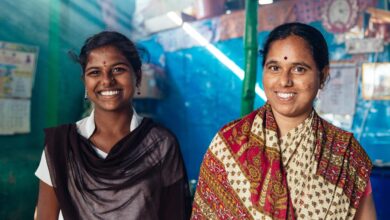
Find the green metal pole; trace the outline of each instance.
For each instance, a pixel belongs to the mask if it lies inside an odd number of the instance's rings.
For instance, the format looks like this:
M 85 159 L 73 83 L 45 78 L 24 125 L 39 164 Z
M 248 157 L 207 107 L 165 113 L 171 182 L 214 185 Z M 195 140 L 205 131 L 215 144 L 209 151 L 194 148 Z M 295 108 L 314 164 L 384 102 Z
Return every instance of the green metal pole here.
M 258 3 L 257 0 L 246 0 L 246 12 L 245 31 L 244 35 L 245 65 L 245 74 L 243 82 L 242 100 L 241 107 L 241 116 L 245 115 L 253 111 L 254 102 L 255 94 L 256 74 L 257 70 L 257 55 L 258 51 L 257 34 L 257 7 Z
M 48 45 L 49 49 L 48 66 L 47 97 L 46 118 L 46 127 L 57 125 L 59 120 L 59 86 L 60 64 L 59 60 L 60 46 L 60 20 L 61 0 L 50 0 L 50 7 L 49 40 Z

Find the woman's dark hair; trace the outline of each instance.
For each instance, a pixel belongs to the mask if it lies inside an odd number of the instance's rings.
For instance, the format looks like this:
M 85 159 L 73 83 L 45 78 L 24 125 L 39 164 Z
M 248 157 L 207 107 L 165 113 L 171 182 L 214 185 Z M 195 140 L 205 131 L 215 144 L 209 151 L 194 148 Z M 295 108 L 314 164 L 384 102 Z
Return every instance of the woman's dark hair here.
M 322 87 L 325 82 L 329 74 L 325 75 L 323 71 L 324 68 L 329 65 L 329 56 L 328 47 L 325 39 L 320 31 L 309 25 L 301 23 L 293 23 L 289 23 L 283 24 L 277 27 L 271 31 L 267 39 L 264 44 L 263 48 L 264 49 L 260 51 L 263 57 L 262 66 L 264 67 L 267 56 L 271 45 L 274 41 L 281 40 L 293 35 L 300 37 L 306 41 L 308 45 L 311 50 L 316 65 L 320 72 L 320 83 Z
M 82 66 L 83 75 L 84 75 L 88 57 L 91 51 L 98 48 L 106 46 L 112 46 L 119 50 L 126 58 L 130 63 L 135 72 L 136 80 L 136 85 L 139 85 L 141 78 L 141 69 L 142 63 L 141 58 L 139 53 L 141 52 L 146 54 L 148 52 L 141 48 L 137 48 L 134 43 L 122 34 L 114 31 L 103 31 L 88 38 L 84 43 L 82 47 L 79 55 L 77 55 L 73 52 L 70 52 L 71 57 Z

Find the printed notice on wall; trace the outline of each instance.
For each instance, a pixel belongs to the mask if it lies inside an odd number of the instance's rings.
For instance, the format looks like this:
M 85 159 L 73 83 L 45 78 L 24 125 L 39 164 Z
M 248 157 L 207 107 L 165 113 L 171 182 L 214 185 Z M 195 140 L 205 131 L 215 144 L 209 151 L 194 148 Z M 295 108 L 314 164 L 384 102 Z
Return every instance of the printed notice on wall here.
M 354 114 L 355 110 L 356 101 L 357 85 L 357 80 L 356 76 L 357 70 L 355 63 L 331 63 L 330 68 L 330 78 L 328 82 L 326 82 L 324 89 L 321 90 L 319 94 L 319 101 L 321 102 L 318 111 L 326 113 L 339 114 Z
M 334 124 L 345 129 L 350 129 L 352 125 L 352 121 L 355 110 L 357 91 L 357 68 L 355 63 L 346 62 L 342 63 L 332 62 L 330 65 L 330 78 L 328 82 L 326 82 L 324 89 L 320 90 L 319 94 L 317 98 L 316 109 L 321 116 L 329 120 Z
M 0 99 L 0 113 L 1 117 L 0 124 L 0 134 L 5 135 L 11 135 L 17 133 L 26 133 L 30 132 L 30 99 Z
M 18 133 L 26 133 L 30 132 L 30 104 L 35 72 L 39 48 L 35 46 L 0 41 L 0 135 L 8 135 Z

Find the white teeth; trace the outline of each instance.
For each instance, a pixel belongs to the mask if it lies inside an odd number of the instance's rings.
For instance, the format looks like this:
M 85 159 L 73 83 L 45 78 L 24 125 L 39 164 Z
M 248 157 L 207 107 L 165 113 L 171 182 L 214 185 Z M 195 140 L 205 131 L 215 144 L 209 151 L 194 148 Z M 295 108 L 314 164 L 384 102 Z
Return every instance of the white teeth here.
M 277 95 L 282 98 L 286 99 L 294 96 L 294 93 L 282 93 L 278 92 Z
M 119 94 L 119 91 L 117 90 L 113 90 L 115 91 L 103 91 L 102 90 L 101 95 L 106 96 L 110 96 L 114 95 Z

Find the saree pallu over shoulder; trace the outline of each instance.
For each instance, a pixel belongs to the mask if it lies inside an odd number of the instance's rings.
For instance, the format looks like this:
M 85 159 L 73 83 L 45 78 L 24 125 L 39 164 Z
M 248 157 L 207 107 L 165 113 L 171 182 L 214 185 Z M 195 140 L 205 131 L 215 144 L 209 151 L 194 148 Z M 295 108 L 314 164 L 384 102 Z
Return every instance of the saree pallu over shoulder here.
M 350 206 L 346 218 L 352 219 L 359 206 L 361 199 L 363 196 L 368 183 L 372 167 L 371 161 L 364 150 L 353 136 L 353 134 L 336 127 L 317 116 L 316 119 L 317 122 L 313 124 L 313 129 L 317 130 L 316 134 L 317 138 L 315 157 L 318 162 L 317 167 L 316 174 L 322 177 L 327 182 L 336 186 L 339 195 L 347 199 Z M 334 212 L 340 212 L 340 210 L 334 210 Z M 328 214 L 338 214 L 332 212 Z
M 314 113 L 307 124 L 313 127 L 306 129 L 309 133 L 300 135 L 312 135 L 315 141 L 307 143 L 314 145 L 310 148 L 299 142 L 298 148 L 315 149 L 311 151 L 312 159 L 308 158 L 308 169 L 300 170 L 293 165 L 286 165 L 285 154 L 281 151 L 277 125 L 270 106 L 267 104 L 261 108 L 242 118 L 226 125 L 217 133 L 205 155 L 200 171 L 200 175 L 193 205 L 192 219 L 334 219 L 340 216 L 353 216 L 361 198 L 369 178 L 371 163 L 364 151 L 350 133 L 341 130 L 324 121 Z M 323 196 L 324 204 L 317 204 L 316 190 L 320 188 L 318 184 L 327 185 L 329 190 Z M 310 181 L 303 189 L 296 190 L 290 186 L 297 187 L 303 181 Z M 302 151 L 298 150 L 290 157 L 298 157 Z M 293 179 L 294 175 L 298 176 L 298 179 Z M 316 209 L 322 209 L 319 213 Z M 305 142 L 305 138 L 300 142 Z

